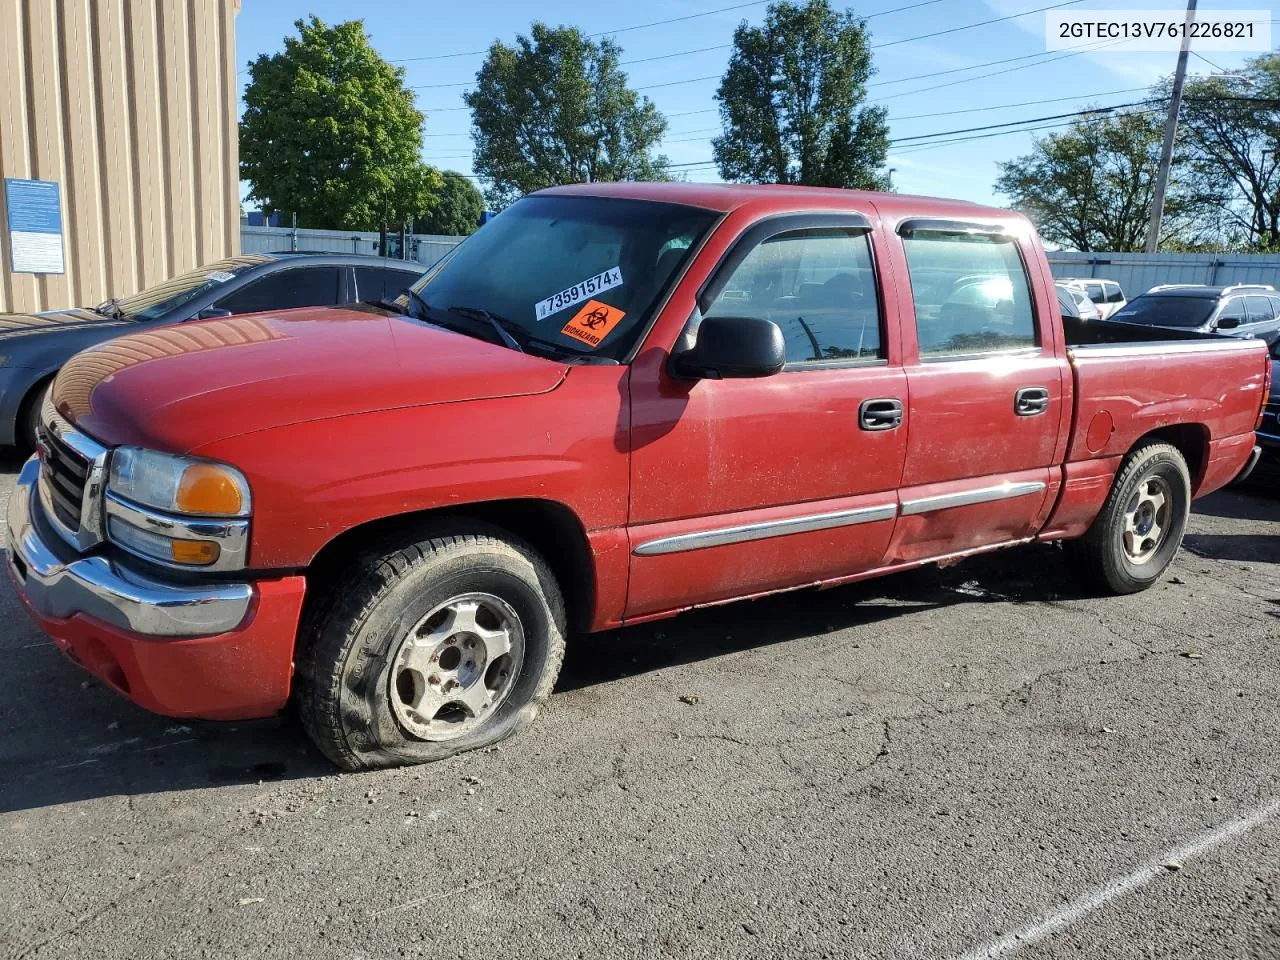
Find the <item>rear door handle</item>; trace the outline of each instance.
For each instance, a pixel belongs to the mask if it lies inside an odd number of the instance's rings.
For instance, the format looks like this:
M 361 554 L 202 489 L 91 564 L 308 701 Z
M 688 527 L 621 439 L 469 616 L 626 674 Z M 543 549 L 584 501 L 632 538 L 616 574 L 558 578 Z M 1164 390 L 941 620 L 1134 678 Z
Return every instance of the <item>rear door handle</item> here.
M 1050 400 L 1048 388 L 1043 387 L 1024 387 L 1015 392 L 1015 413 L 1019 416 L 1032 416 L 1043 414 L 1048 409 Z
M 878 398 L 863 401 L 859 408 L 859 425 L 862 430 L 871 431 L 880 431 L 894 429 L 901 425 L 904 416 L 902 401 L 891 398 Z

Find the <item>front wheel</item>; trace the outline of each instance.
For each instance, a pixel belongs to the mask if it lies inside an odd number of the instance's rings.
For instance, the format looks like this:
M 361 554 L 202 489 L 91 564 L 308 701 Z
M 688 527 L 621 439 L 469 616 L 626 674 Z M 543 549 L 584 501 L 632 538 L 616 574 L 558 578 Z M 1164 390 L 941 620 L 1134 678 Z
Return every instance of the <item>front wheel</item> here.
M 1067 548 L 1074 556 L 1079 573 L 1094 585 L 1118 594 L 1134 593 L 1150 587 L 1167 568 L 1181 545 L 1190 511 L 1191 487 L 1187 463 L 1178 449 L 1166 443 L 1153 443 L 1132 452 L 1124 461 L 1101 512 L 1082 539 L 1067 542 Z
M 530 547 L 498 530 L 475 528 L 419 540 L 400 548 L 366 555 L 324 610 L 315 610 L 303 632 L 296 696 L 301 718 L 312 739 L 331 761 L 348 770 L 427 762 L 497 742 L 531 721 L 553 687 L 564 655 L 565 616 L 560 591 L 548 566 Z

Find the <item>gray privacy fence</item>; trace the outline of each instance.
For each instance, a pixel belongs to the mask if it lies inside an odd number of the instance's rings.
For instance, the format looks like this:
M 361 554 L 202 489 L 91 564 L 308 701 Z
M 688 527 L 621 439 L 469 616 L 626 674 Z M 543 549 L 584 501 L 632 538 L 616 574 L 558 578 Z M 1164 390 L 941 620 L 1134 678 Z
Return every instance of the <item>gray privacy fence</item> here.
M 246 254 L 276 252 L 295 250 L 299 251 L 377 255 L 379 236 L 378 232 L 345 231 L 282 227 L 251 226 L 241 223 L 241 252 Z M 432 264 L 461 241 L 463 237 L 413 234 L 406 237 L 409 259 L 428 265 Z
M 1280 287 L 1280 255 L 1162 253 L 1158 254 L 1132 253 L 1088 253 L 1055 251 L 1047 254 L 1054 277 L 1095 277 L 1118 281 L 1127 297 L 1131 299 L 1158 284 L 1183 283 L 1222 285 L 1245 283 L 1267 283 Z

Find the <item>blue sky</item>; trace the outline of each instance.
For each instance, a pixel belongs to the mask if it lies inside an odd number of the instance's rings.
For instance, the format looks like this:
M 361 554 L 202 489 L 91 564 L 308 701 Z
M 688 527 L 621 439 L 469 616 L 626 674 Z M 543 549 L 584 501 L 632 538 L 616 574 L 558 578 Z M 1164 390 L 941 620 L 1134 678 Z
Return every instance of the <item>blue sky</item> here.
M 710 139 L 719 132 L 714 93 L 728 58 L 733 29 L 742 20 L 759 23 L 768 2 L 743 4 L 728 0 L 625 0 L 605 5 L 557 0 L 472 0 L 466 3 L 413 4 L 398 0 L 309 0 L 245 0 L 236 24 L 240 83 L 246 82 L 243 65 L 260 53 L 278 51 L 295 20 L 312 13 L 329 22 L 362 18 L 375 47 L 387 60 L 401 60 L 427 119 L 424 159 L 438 167 L 472 174 L 469 117 L 461 98 L 493 39 L 509 42 L 536 18 L 548 23 L 574 25 L 588 33 L 611 32 L 623 49 L 623 63 L 687 51 L 703 52 L 625 65 L 631 86 L 650 98 L 670 119 L 663 150 L 674 164 L 694 164 L 712 159 Z M 888 107 L 891 138 L 903 138 L 1068 113 L 1092 105 L 1123 104 L 1144 98 L 1147 85 L 1172 72 L 1176 53 L 1045 52 L 1044 12 L 932 38 L 911 38 L 1047 6 L 1055 0 L 941 0 L 914 10 L 875 16 L 914 0 L 835 1 L 869 19 L 877 72 L 868 91 L 870 101 Z M 900 143 L 891 149 L 889 161 L 899 191 L 1003 203 L 992 189 L 998 162 L 1028 152 L 1034 133 L 1018 132 L 943 145 Z M 1156 0 L 1085 0 L 1078 8 L 1172 10 L 1180 5 Z M 1251 54 L 1214 52 L 1206 56 L 1225 70 L 1235 69 Z M 1201 0 L 1200 9 L 1261 8 L 1262 4 Z M 690 180 L 716 181 L 714 166 L 688 167 Z M 1208 62 L 1192 56 L 1189 73 L 1214 72 Z M 647 27 L 651 22 L 705 13 L 679 22 Z

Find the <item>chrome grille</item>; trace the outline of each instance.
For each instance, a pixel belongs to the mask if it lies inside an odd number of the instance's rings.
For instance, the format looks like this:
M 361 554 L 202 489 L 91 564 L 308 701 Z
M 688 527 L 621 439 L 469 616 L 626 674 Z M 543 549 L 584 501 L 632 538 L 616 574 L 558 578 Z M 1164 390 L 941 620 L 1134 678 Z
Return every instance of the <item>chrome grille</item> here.
M 45 402 L 37 435 L 41 462 L 37 493 L 45 515 L 60 537 L 83 552 L 102 541 L 101 504 L 107 448 L 76 429 L 56 412 L 51 403 Z
M 81 456 L 63 441 L 48 431 L 42 430 L 40 438 L 43 455 L 43 466 L 41 479 L 47 487 L 51 505 L 59 522 L 73 533 L 79 532 L 83 507 L 84 490 L 90 468 L 90 462 Z

